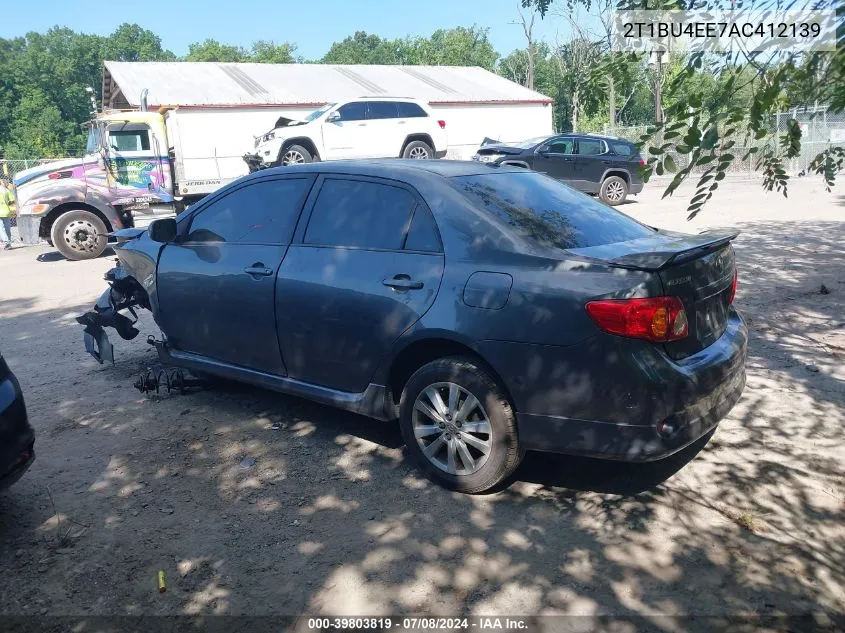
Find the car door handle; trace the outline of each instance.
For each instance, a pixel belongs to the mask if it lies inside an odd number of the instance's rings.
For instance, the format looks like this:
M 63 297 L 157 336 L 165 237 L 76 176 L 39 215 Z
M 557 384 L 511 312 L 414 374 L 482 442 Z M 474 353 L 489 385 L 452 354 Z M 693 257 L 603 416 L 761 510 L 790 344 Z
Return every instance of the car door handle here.
M 396 290 L 416 290 L 424 288 L 424 283 L 421 281 L 412 280 L 408 275 L 397 275 L 392 278 L 383 280 L 383 284 Z
M 565 156 L 564 155 L 563 160 L 569 162 L 574 160 L 574 158 L 572 157 Z
M 244 268 L 244 272 L 249 275 L 256 277 L 261 276 L 270 276 L 274 274 L 273 269 L 265 267 L 263 263 L 257 262 L 251 266 Z

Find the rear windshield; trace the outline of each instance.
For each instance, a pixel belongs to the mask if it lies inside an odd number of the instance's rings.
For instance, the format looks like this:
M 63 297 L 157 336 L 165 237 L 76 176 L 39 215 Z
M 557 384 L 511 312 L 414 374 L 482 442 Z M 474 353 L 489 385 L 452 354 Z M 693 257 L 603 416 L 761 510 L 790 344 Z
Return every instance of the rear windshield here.
M 459 190 L 524 239 L 539 246 L 565 249 L 582 248 L 631 240 L 653 235 L 653 230 L 625 215 L 544 175 L 528 171 L 517 173 L 511 172 L 458 177 L 451 179 Z

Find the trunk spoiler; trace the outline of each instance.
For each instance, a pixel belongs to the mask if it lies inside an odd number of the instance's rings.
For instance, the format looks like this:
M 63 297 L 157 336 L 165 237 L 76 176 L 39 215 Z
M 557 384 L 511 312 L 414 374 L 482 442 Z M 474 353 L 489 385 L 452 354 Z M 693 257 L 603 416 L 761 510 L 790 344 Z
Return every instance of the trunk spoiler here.
M 650 271 L 656 271 L 688 261 L 696 259 L 708 253 L 721 249 L 735 239 L 740 233 L 739 231 L 723 232 L 717 231 L 706 231 L 694 236 L 676 234 L 661 231 L 661 235 L 672 238 L 676 235 L 680 238 L 676 241 L 670 240 L 662 243 L 654 250 L 629 253 L 609 260 L 610 264 L 617 267 Z

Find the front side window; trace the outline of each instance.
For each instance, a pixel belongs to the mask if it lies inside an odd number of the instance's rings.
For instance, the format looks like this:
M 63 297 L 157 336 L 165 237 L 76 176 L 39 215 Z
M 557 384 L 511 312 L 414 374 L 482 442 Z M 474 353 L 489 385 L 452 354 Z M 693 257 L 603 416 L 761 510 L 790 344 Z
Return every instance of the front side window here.
M 598 155 L 605 153 L 604 142 L 598 139 L 585 139 L 583 138 L 578 140 L 578 154 L 587 156 Z
M 286 244 L 290 242 L 303 201 L 310 187 L 310 178 L 266 180 L 252 183 L 235 190 L 210 204 L 198 212 L 192 221 L 186 242 L 222 242 L 246 244 Z
M 410 216 L 416 202 L 411 193 L 404 189 L 375 182 L 343 179 L 327 179 L 322 186 L 307 227 L 304 243 L 314 245 L 351 247 L 369 249 L 401 250 L 404 241 Z
M 547 153 L 568 155 L 569 154 L 574 154 L 574 141 L 570 138 L 562 139 L 554 139 L 547 144 L 545 150 Z
M 537 246 L 562 249 L 581 248 L 631 240 L 653 235 L 653 230 L 625 215 L 544 175 L 534 172 L 508 172 L 497 174 L 485 174 L 452 178 L 454 185 L 480 208 L 507 227 L 512 233 Z
M 134 125 L 124 125 L 119 127 L 109 129 L 108 134 L 109 146 L 112 150 L 120 152 L 146 151 L 150 151 L 150 132 L 148 126 Z
M 392 119 L 397 118 L 397 108 L 395 103 L 391 102 L 374 101 L 368 103 L 368 110 L 367 119 Z
M 339 113 L 341 121 L 357 121 L 366 119 L 366 102 L 351 102 L 340 107 L 337 111 Z

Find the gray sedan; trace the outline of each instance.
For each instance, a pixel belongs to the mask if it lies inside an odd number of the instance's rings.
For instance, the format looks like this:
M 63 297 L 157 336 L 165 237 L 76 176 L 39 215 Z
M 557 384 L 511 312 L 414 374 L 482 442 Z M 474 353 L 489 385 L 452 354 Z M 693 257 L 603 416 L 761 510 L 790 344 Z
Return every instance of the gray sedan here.
M 636 461 L 665 458 L 710 432 L 738 400 L 745 385 L 746 327 L 733 305 L 737 277 L 730 233 L 687 235 L 653 229 L 546 176 L 521 169 L 473 162 L 387 160 L 312 164 L 261 171 L 231 183 L 175 219 L 157 220 L 148 229 L 117 232 L 119 265 L 106 276 L 111 284 L 92 311 L 81 317 L 88 349 L 101 361 L 113 359 L 105 325 L 130 339 L 138 333 L 123 311 L 137 307 L 150 309 L 163 334 L 155 343 L 162 362 L 303 397 L 382 420 L 398 422 L 409 450 L 429 476 L 448 488 L 474 493 L 496 487 L 514 472 L 527 449 Z

